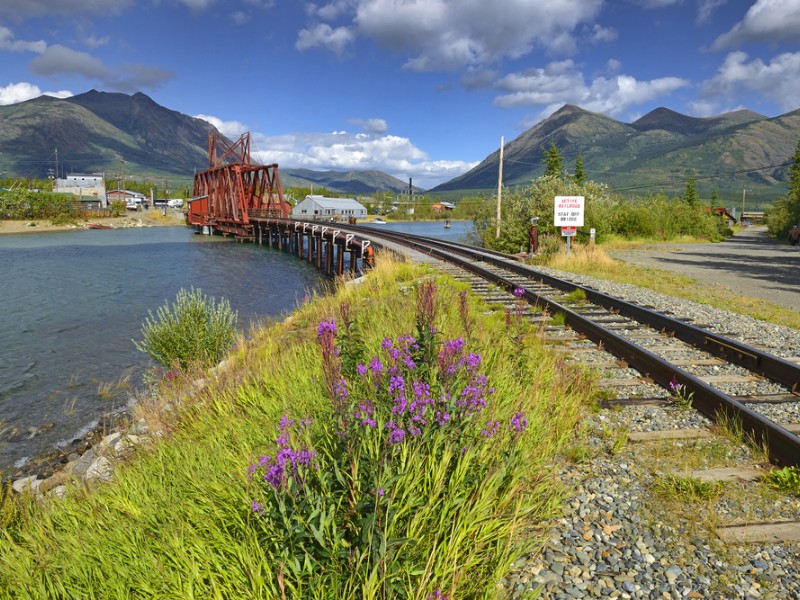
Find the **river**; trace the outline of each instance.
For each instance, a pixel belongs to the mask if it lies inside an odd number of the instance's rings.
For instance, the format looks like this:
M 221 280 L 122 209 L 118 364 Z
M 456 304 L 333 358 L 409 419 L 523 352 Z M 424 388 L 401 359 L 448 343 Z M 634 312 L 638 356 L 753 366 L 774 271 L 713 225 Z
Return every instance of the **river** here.
M 141 373 L 153 363 L 133 345 L 132 339 L 141 339 L 141 327 L 148 314 L 168 302 L 172 304 L 180 288 L 199 288 L 208 296 L 227 299 L 239 315 L 240 328 L 246 332 L 250 322 L 277 317 L 292 310 L 308 292 L 323 289 L 325 280 L 314 267 L 286 254 L 255 245 L 236 243 L 224 238 L 195 235 L 186 227 L 155 227 L 119 230 L 84 230 L 69 232 L 0 236 L 0 451 L 0 473 L 11 473 L 24 466 L 31 457 L 63 447 L 96 425 L 102 415 L 123 407 L 131 390 L 117 384 L 127 372 L 134 387 L 141 379 Z
M 313 266 L 287 254 L 225 238 L 195 235 L 188 227 L 155 227 L 118 230 L 93 230 L 0 236 L 0 459 L 0 474 L 18 472 L 35 456 L 65 447 L 97 425 L 102 416 L 124 407 L 151 361 L 135 348 L 132 340 L 141 338 L 141 327 L 150 312 L 173 300 L 180 289 L 200 288 L 207 296 L 227 299 L 239 315 L 240 328 L 246 332 L 250 323 L 279 317 L 293 310 L 307 293 L 323 290 L 326 281 Z M 462 239 L 471 228 L 471 222 L 453 221 L 449 229 L 440 222 L 393 222 L 375 227 L 449 239 Z M 118 385 L 126 374 L 130 376 L 130 386 Z

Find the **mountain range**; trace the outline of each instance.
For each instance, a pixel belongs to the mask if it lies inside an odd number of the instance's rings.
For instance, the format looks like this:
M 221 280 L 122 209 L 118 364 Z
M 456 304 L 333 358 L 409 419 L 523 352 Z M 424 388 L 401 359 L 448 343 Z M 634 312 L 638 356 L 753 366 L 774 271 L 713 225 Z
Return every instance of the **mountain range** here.
M 208 135 L 217 129 L 205 120 L 188 116 L 161 106 L 141 92 L 131 95 L 92 91 L 62 99 L 44 96 L 19 103 L 0 107 L 0 177 L 47 177 L 57 172 L 62 177 L 68 173 L 103 173 L 135 179 L 169 180 L 190 187 L 194 173 L 208 168 Z M 408 183 L 379 171 L 322 172 L 305 169 L 280 169 L 282 187 L 325 188 L 332 192 L 363 195 L 383 191 L 398 193 L 408 190 Z
M 683 192 L 690 177 L 694 175 L 699 195 L 708 198 L 715 189 L 719 197 L 740 197 L 745 189 L 757 198 L 766 199 L 785 194 L 789 163 L 800 139 L 800 108 L 772 119 L 745 109 L 706 118 L 690 117 L 665 108 L 658 108 L 629 124 L 570 105 L 566 105 L 555 113 L 505 145 L 503 151 L 503 184 L 510 187 L 528 183 L 545 171 L 544 152 L 555 145 L 563 159 L 566 170 L 571 173 L 580 155 L 587 179 L 603 183 L 627 196 L 664 192 L 670 194 Z M 496 190 L 500 163 L 500 148 L 470 171 L 430 190 L 431 194 L 454 192 Z
M 738 198 L 746 189 L 752 201 L 770 202 L 786 192 L 789 162 L 800 138 L 800 109 L 772 118 L 745 109 L 705 118 L 691 117 L 660 107 L 629 124 L 569 104 L 503 146 L 503 185 L 509 187 L 527 184 L 544 172 L 544 152 L 555 145 L 569 173 L 580 155 L 587 178 L 607 185 L 627 196 L 682 192 L 693 175 L 701 198 L 717 193 L 720 198 Z M 136 178 L 190 182 L 194 172 L 208 168 L 208 135 L 216 130 L 210 123 L 160 106 L 142 92 L 130 95 L 93 91 L 63 99 L 44 96 L 16 104 L 0 106 L 0 176 L 47 177 L 58 166 L 58 173 L 111 173 Z M 325 188 L 331 192 L 364 195 L 382 192 L 403 193 L 410 184 L 380 171 L 321 171 L 281 168 L 280 174 L 283 187 Z M 449 200 L 480 193 L 495 193 L 501 157 L 499 148 L 470 171 L 428 191 L 430 195 Z

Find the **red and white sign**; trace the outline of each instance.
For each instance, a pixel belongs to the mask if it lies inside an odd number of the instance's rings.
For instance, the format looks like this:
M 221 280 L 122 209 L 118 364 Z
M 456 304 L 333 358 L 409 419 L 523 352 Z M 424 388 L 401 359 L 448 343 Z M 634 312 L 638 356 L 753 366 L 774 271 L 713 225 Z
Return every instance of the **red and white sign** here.
M 556 196 L 554 204 L 554 226 L 582 227 L 584 224 L 584 196 Z
M 564 237 L 575 237 L 576 235 L 577 227 L 575 226 L 562 226 L 561 229 L 561 235 Z

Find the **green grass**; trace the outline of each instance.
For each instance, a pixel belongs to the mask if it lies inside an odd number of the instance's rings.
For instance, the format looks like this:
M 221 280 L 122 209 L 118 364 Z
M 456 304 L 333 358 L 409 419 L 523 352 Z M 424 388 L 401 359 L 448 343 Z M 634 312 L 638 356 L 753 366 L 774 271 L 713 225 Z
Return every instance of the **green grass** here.
M 482 445 L 478 434 L 465 450 L 437 437 L 428 445 L 403 447 L 391 460 L 390 468 L 368 459 L 352 471 L 339 468 L 320 453 L 319 478 L 328 478 L 327 486 L 293 488 L 292 497 L 274 493 L 262 480 L 247 478 L 247 467 L 261 456 L 275 453 L 275 430 L 282 415 L 314 417 L 310 441 L 320 445 L 331 422 L 331 404 L 326 394 L 316 327 L 321 321 L 351 315 L 366 356 L 377 355 L 384 338 L 415 332 L 416 283 L 426 272 L 410 265 L 381 263 L 360 286 L 341 286 L 335 295 L 312 299 L 284 322 L 252 332 L 248 344 L 241 343 L 230 356 L 231 367 L 211 377 L 202 393 L 187 394 L 192 379 L 179 377 L 163 383 L 141 402 L 138 410 L 165 434 L 115 473 L 114 481 L 90 491 L 74 487 L 63 501 L 20 501 L 0 532 L 0 597 L 37 598 L 290 598 L 387 597 L 424 599 L 439 588 L 451 598 L 505 597 L 497 582 L 517 559 L 536 550 L 537 538 L 527 531 L 556 514 L 564 490 L 550 473 L 556 458 L 576 441 L 576 430 L 593 384 L 584 374 L 544 348 L 534 334 L 512 339 L 471 295 L 468 326 L 459 310 L 458 287 L 438 278 L 436 326 L 446 340 L 469 334 L 468 350 L 482 354 L 481 369 L 495 389 L 487 418 L 505 423 L 514 412 L 523 411 L 530 424 L 511 446 L 509 436 Z M 363 482 L 380 473 L 390 476 L 384 483 L 391 512 L 382 513 L 365 503 L 354 513 L 347 510 L 349 498 L 365 499 Z M 251 510 L 253 500 L 294 502 L 285 528 Z M 362 523 L 365 538 L 337 534 L 371 510 L 381 524 L 381 534 L 366 535 L 375 524 Z M 311 504 L 340 515 L 335 521 L 307 509 Z M 347 488 L 351 495 L 324 492 Z M 327 543 L 340 540 L 335 552 Z
M 667 474 L 656 477 L 653 484 L 654 490 L 662 496 L 667 498 L 671 501 L 684 502 L 693 502 L 708 501 L 716 499 L 722 492 L 724 484 L 715 481 L 707 482 L 701 480 L 693 477 L 686 477 L 674 474 Z

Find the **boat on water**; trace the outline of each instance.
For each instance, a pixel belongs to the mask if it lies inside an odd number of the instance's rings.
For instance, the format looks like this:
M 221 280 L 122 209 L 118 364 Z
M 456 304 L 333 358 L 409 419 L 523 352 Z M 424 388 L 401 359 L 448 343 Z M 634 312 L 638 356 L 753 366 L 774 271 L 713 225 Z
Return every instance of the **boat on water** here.
M 109 224 L 90 223 L 86 226 L 90 229 L 114 229 L 114 226 Z
M 387 221 L 381 218 L 377 218 L 372 221 L 373 224 L 386 224 L 387 222 Z

